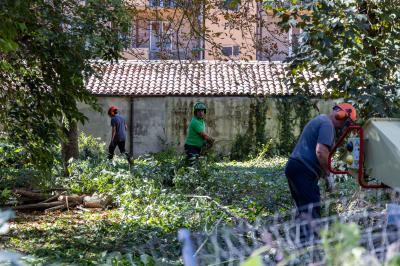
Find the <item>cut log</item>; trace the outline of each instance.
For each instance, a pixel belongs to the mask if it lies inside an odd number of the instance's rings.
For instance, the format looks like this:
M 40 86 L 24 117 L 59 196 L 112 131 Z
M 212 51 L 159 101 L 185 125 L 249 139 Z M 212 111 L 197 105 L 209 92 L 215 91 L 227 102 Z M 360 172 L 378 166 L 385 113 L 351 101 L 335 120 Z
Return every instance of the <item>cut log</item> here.
M 13 191 L 14 193 L 33 200 L 41 201 L 46 199 L 47 197 L 47 195 L 46 194 L 34 192 L 23 189 L 14 189 Z
M 112 201 L 112 199 L 109 195 L 99 194 L 94 193 L 92 196 L 85 196 L 83 199 L 83 203 L 84 207 L 89 208 L 106 208 L 106 207 L 111 205 Z
M 58 201 L 64 202 L 68 202 L 66 203 L 70 204 L 74 203 L 78 204 L 82 204 L 83 202 L 83 200 L 86 195 L 80 195 L 82 196 L 74 195 L 69 196 L 65 195 L 62 195 L 58 197 Z

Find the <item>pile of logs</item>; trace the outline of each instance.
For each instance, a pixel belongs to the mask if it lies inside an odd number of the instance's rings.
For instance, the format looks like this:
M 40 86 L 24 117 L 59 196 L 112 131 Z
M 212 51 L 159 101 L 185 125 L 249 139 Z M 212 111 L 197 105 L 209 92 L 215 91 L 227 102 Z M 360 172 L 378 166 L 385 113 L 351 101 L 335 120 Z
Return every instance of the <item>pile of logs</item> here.
M 49 196 L 49 195 L 44 193 L 23 189 L 14 189 L 13 192 L 17 196 L 19 204 L 13 207 L 14 210 L 23 211 L 25 210 L 50 212 L 58 210 L 68 210 L 71 208 L 78 206 L 82 206 L 86 208 L 105 208 L 111 205 L 111 197 L 99 194 L 87 195 L 67 195 L 67 191 L 60 191 L 56 192 Z

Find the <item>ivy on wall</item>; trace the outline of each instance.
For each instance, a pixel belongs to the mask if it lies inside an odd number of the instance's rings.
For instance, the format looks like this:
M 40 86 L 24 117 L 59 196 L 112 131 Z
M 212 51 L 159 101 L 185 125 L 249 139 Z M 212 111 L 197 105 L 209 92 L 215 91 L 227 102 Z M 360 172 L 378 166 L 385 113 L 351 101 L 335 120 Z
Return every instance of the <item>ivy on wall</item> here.
M 266 115 L 268 108 L 267 102 L 265 98 L 255 98 L 251 101 L 248 119 L 248 128 L 244 134 L 239 134 L 234 141 L 232 147 L 230 157 L 233 160 L 242 160 L 252 158 L 256 156 L 261 152 L 260 149 L 266 146 L 269 142 L 266 136 L 265 123 L 266 125 Z
M 277 146 L 279 153 L 286 154 L 290 153 L 294 146 L 296 141 L 294 133 L 294 128 L 296 120 L 293 115 L 293 112 L 295 107 L 290 99 L 291 98 L 281 98 L 276 100 L 276 108 L 278 111 L 277 118 L 279 122 L 279 143 L 277 143 Z M 300 113 L 302 112 L 297 112 Z
M 279 131 L 277 140 L 272 140 L 266 137 L 266 115 L 269 107 L 265 98 L 256 98 L 251 102 L 249 111 L 248 126 L 246 133 L 238 135 L 233 143 L 230 158 L 233 160 L 244 160 L 257 157 L 261 154 L 265 156 L 269 154 L 290 154 L 297 140 L 297 128 L 301 131 L 312 117 L 312 110 L 316 108 L 315 103 L 308 98 L 296 96 L 292 97 L 276 98 L 275 103 L 277 111 L 277 117 L 279 126 L 278 131 Z
M 301 132 L 306 124 L 307 124 L 312 117 L 312 111 L 314 108 L 317 109 L 316 105 L 313 101 L 306 97 L 298 96 L 289 97 L 281 98 L 276 99 L 276 107 L 278 111 L 278 120 L 280 125 L 279 130 L 279 142 L 277 145 L 277 152 L 280 154 L 290 154 L 294 147 L 297 141 L 298 137 L 295 133 L 297 128 Z

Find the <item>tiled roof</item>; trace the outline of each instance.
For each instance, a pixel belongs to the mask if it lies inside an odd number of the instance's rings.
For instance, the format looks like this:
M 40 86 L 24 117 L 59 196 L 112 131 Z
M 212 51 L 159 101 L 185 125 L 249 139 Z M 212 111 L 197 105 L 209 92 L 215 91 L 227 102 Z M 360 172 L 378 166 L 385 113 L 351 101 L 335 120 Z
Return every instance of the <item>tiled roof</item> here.
M 117 64 L 108 64 L 103 67 L 103 73 L 98 77 L 91 77 L 87 83 L 87 89 L 96 95 L 103 95 L 155 96 L 258 96 L 274 96 L 289 95 L 291 91 L 285 79 L 284 63 L 276 62 L 266 62 L 254 61 L 250 62 L 240 61 L 233 62 L 219 61 L 197 61 L 193 62 L 181 61 L 122 61 Z M 312 90 L 309 94 L 316 95 L 322 95 L 325 86 L 321 83 L 311 85 Z

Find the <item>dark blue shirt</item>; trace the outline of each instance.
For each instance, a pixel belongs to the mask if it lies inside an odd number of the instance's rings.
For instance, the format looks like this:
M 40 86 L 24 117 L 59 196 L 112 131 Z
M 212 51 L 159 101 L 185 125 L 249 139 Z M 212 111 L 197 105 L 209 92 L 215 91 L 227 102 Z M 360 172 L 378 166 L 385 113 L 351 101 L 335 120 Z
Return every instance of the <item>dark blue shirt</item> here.
M 118 114 L 115 115 L 115 116 L 111 118 L 111 126 L 116 128 L 116 133 L 114 139 L 114 141 L 124 141 L 126 140 L 125 125 L 125 121 L 123 117 Z
M 301 162 L 317 176 L 315 177 L 319 177 L 323 172 L 316 155 L 316 149 L 317 143 L 323 144 L 327 146 L 330 150 L 334 143 L 335 133 L 335 129 L 333 124 L 330 118 L 326 115 L 319 115 L 307 123 L 290 157 L 297 160 Z

